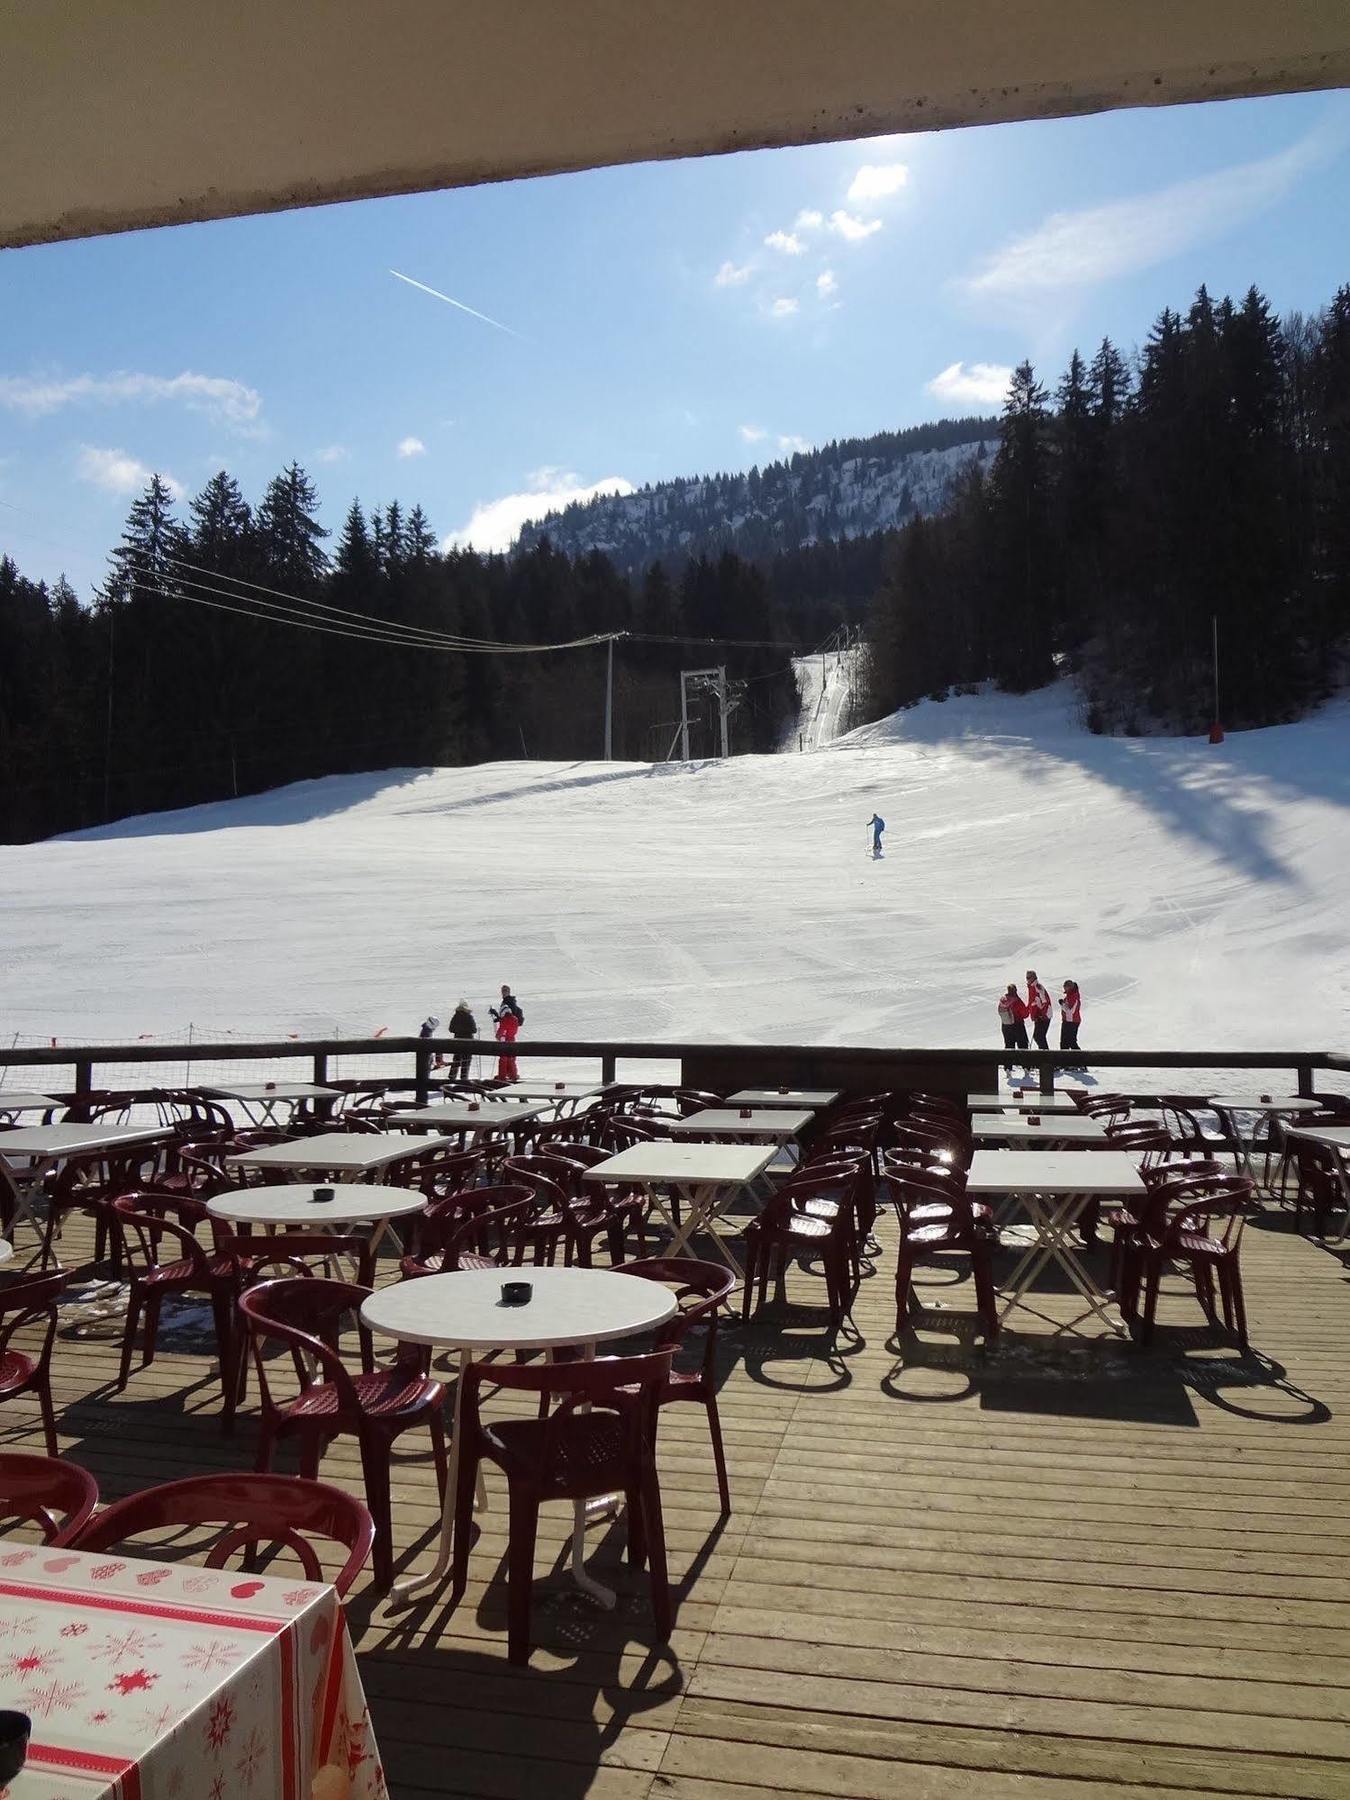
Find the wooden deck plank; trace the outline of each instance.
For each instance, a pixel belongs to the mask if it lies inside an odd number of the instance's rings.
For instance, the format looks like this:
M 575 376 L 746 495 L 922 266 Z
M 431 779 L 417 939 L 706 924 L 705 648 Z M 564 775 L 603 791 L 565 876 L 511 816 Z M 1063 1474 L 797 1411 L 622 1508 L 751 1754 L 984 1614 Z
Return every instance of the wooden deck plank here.
M 393 1795 L 576 1800 L 756 1800 L 767 1793 L 858 1800 L 1140 1800 L 1159 1793 L 1197 1800 L 1341 1800 L 1350 1790 L 1350 1296 L 1341 1260 L 1271 1224 L 1248 1230 L 1243 1261 L 1257 1357 L 1245 1359 L 1203 1330 L 1193 1299 L 1174 1281 L 1164 1297 L 1158 1350 L 1055 1350 L 1047 1327 L 1030 1322 L 989 1357 L 963 1337 L 969 1284 L 921 1274 L 921 1293 L 951 1310 L 924 1312 L 917 1335 L 896 1346 L 888 1253 L 857 1298 L 858 1339 L 828 1354 L 810 1271 L 790 1276 L 787 1311 L 724 1335 L 721 1402 L 735 1506 L 720 1522 L 705 1420 L 695 1407 L 662 1418 L 659 1457 L 678 1620 L 669 1646 L 653 1642 L 644 1578 L 624 1566 L 622 1527 L 600 1526 L 588 1538 L 589 1560 L 620 1592 L 614 1614 L 599 1613 L 567 1581 L 568 1511 L 546 1508 L 540 1528 L 531 1669 L 506 1663 L 503 1496 L 480 1519 L 467 1592 L 454 1608 L 442 1590 L 402 1611 L 359 1588 L 348 1607 Z M 65 1448 L 94 1471 L 108 1497 L 195 1470 L 250 1466 L 254 1441 L 247 1415 L 232 1439 L 219 1432 L 219 1379 L 206 1349 L 170 1329 L 155 1363 L 114 1394 L 115 1339 L 61 1337 L 54 1374 Z M 400 1562 L 428 1568 L 440 1516 L 428 1456 L 420 1449 L 395 1460 L 392 1500 Z M 324 1478 L 361 1490 L 355 1446 L 339 1441 L 324 1458 Z M 0 1411 L 0 1442 L 33 1442 L 36 1415 L 24 1402 Z

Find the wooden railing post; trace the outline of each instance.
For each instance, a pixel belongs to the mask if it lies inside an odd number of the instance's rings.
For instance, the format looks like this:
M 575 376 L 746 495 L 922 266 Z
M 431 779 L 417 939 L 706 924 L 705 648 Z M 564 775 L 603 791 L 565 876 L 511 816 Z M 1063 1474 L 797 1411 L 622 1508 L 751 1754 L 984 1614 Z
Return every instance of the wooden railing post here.
M 314 1054 L 312 1061 L 312 1080 L 314 1085 L 319 1086 L 326 1085 L 328 1081 L 328 1053 L 320 1052 Z
M 1304 1098 L 1312 1097 L 1314 1090 L 1313 1068 L 1309 1062 L 1299 1062 L 1297 1066 L 1298 1085 L 1297 1090 L 1299 1097 Z
M 418 1044 L 415 1050 L 415 1101 L 418 1108 L 428 1105 L 432 1057 L 432 1045 L 427 1041 Z
M 601 1080 L 603 1084 L 611 1084 L 615 1082 L 616 1057 L 612 1054 L 606 1054 L 602 1056 Z
M 1052 1095 L 1054 1091 L 1054 1082 L 1056 1070 L 1053 1062 L 1042 1062 L 1038 1072 L 1040 1094 L 1047 1096 Z

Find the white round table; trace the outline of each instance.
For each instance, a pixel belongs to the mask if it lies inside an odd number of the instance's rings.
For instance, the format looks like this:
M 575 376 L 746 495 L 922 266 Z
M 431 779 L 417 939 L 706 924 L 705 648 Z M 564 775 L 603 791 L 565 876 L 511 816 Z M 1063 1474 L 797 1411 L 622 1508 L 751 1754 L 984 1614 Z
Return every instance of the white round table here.
M 207 1203 L 210 1216 L 230 1223 L 310 1229 L 326 1229 L 367 1222 L 377 1223 L 370 1245 L 374 1250 L 387 1232 L 398 1241 L 389 1221 L 424 1211 L 428 1203 L 421 1190 L 378 1184 L 346 1183 L 332 1184 L 332 1201 L 320 1201 L 313 1198 L 320 1184 L 294 1183 L 243 1189 L 222 1194 Z
M 14 1252 L 13 1244 L 8 1239 L 0 1238 L 0 1265 L 12 1259 Z
M 444 1577 L 450 1565 L 460 1436 L 460 1407 L 465 1371 L 474 1354 L 492 1350 L 533 1350 L 579 1347 L 592 1356 L 596 1344 L 634 1335 L 666 1323 L 678 1309 L 674 1293 L 662 1284 L 604 1269 L 531 1267 L 460 1271 L 405 1280 L 372 1293 L 360 1309 L 363 1322 L 372 1330 L 417 1345 L 458 1348 L 460 1355 L 449 1471 L 444 1500 L 441 1538 L 436 1563 L 430 1574 L 398 1582 L 393 1591 L 401 1596 Z M 583 1560 L 587 1502 L 577 1501 L 574 1514 L 572 1573 L 580 1588 L 606 1607 L 614 1606 L 614 1592 L 586 1575 Z M 532 1297 L 525 1305 L 507 1306 L 500 1299 L 504 1282 L 529 1281 Z M 480 1473 L 478 1505 L 486 1504 Z

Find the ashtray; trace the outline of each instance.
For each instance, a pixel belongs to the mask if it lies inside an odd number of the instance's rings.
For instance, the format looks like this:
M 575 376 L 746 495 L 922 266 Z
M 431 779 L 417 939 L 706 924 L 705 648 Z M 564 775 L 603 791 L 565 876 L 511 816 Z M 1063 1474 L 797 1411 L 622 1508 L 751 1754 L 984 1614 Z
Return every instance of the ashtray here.
M 0 1791 L 16 1779 L 25 1766 L 31 1723 L 29 1716 L 20 1711 L 0 1711 Z
M 335 1200 L 335 1189 L 331 1186 L 317 1186 L 312 1191 L 312 1201 L 316 1203 L 328 1203 Z
M 532 1297 L 532 1284 L 527 1281 L 518 1281 L 503 1282 L 501 1290 L 501 1305 L 510 1307 L 526 1305 Z

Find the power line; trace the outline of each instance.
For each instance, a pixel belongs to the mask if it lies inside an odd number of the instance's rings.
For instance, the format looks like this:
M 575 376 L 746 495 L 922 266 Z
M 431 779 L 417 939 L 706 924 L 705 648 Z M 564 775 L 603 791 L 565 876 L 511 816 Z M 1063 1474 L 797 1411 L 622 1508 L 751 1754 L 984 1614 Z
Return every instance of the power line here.
M 174 566 L 190 570 L 195 574 L 209 576 L 211 583 L 225 582 L 236 588 L 242 588 L 261 595 L 271 596 L 290 605 L 347 620 L 369 623 L 383 629 L 395 625 L 400 630 L 422 637 L 481 646 L 495 641 L 474 639 L 460 633 L 450 633 L 409 625 L 289 593 L 235 576 L 218 572 L 173 556 L 166 556 L 165 561 Z M 186 585 L 206 587 L 211 592 L 219 591 L 208 583 L 188 579 Z
M 395 621 L 347 624 L 339 608 L 334 619 L 315 617 L 294 607 L 264 600 L 199 581 L 182 581 L 173 589 L 132 576 L 134 590 L 171 600 L 183 600 L 261 622 L 278 623 L 325 634 L 400 647 L 464 654 L 534 654 L 601 645 L 621 633 L 601 633 L 554 643 L 512 643 L 503 641 L 464 639 L 447 634 L 421 634 L 421 628 L 406 628 Z M 358 620 L 367 615 L 353 615 Z

